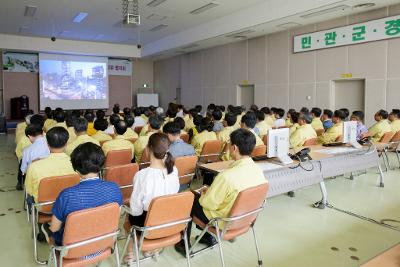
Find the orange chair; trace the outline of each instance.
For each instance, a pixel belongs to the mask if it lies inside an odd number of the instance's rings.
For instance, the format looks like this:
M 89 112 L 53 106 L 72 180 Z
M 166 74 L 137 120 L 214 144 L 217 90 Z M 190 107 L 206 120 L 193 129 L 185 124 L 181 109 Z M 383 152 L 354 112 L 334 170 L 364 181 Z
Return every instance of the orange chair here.
M 317 136 L 321 136 L 325 131 L 324 129 L 318 129 L 316 130 Z
M 258 145 L 260 146 L 256 146 L 253 150 L 253 151 L 251 155 L 251 157 L 257 157 L 265 155 L 266 153 L 267 148 L 266 145 Z
M 114 252 L 117 266 L 120 267 L 119 252 L 117 241 L 120 212 L 120 206 L 116 203 L 112 203 L 101 206 L 78 211 L 72 213 L 68 215 L 65 225 L 63 237 L 63 246 L 50 246 L 49 266 L 53 265 L 59 267 L 66 266 L 77 267 L 93 265 L 106 259 Z M 89 257 L 84 257 L 88 255 L 94 255 Z
M 221 153 L 221 148 L 223 144 L 222 141 L 218 140 L 209 140 L 204 143 L 201 153 L 199 157 L 199 162 L 206 163 L 214 162 L 219 161 L 219 157 Z
M 190 262 L 188 242 L 188 238 L 186 232 L 187 226 L 191 219 L 190 215 L 194 199 L 193 193 L 189 192 L 185 192 L 176 194 L 163 196 L 155 198 L 151 201 L 143 227 L 136 226 L 132 226 L 129 230 L 130 233 L 126 241 L 122 254 L 121 259 L 123 258 L 131 238 L 133 237 L 135 254 L 136 264 L 139 267 L 140 262 L 148 258 L 139 259 L 139 251 L 143 252 L 150 251 L 174 245 L 181 241 L 183 239 L 185 244 L 187 263 L 190 267 Z M 129 214 L 130 210 L 124 206 L 124 210 Z M 125 228 L 130 227 L 130 225 L 126 223 Z
M 379 156 L 383 156 L 383 163 L 384 161 L 386 171 L 389 169 L 391 169 L 390 162 L 387 152 L 388 152 L 390 147 L 393 146 L 394 148 L 395 144 L 394 142 L 391 146 L 391 141 L 396 134 L 392 132 L 386 132 L 381 138 L 379 142 L 382 146 L 383 147 L 378 148 L 378 152 Z M 399 161 L 399 157 L 397 153 L 396 154 Z
M 181 138 L 184 142 L 189 143 L 190 136 L 188 135 L 190 134 L 184 133 L 180 135 L 180 140 Z
M 130 199 L 133 189 L 133 180 L 135 175 L 139 170 L 139 166 L 136 162 L 124 165 L 114 166 L 106 168 L 105 171 L 104 180 L 116 183 L 120 187 L 123 200 L 124 204 L 129 206 Z
M 203 251 L 218 245 L 222 266 L 225 266 L 221 242 L 224 240 L 231 240 L 248 232 L 250 228 L 252 229 L 258 258 L 258 265 L 262 267 L 262 260 L 259 251 L 254 225 L 256 221 L 258 214 L 262 211 L 269 187 L 269 183 L 265 183 L 258 186 L 252 187 L 242 191 L 238 195 L 227 218 L 214 218 L 210 220 L 208 224 L 204 224 L 200 219 L 195 216 L 193 218 L 193 222 L 201 228 L 203 229 L 202 233 L 197 237 L 195 242 L 190 249 L 190 256 L 194 256 Z M 217 244 L 211 247 L 208 247 L 194 252 L 195 247 L 206 232 L 207 232 L 217 237 Z
M 114 166 L 123 165 L 131 163 L 132 157 L 132 150 L 130 149 L 124 149 L 122 150 L 113 150 L 108 152 L 106 158 L 104 166 L 107 168 L 108 167 Z
M 46 262 L 38 259 L 37 243 L 36 236 L 38 232 L 38 224 L 46 223 L 51 221 L 52 213 L 52 208 L 53 204 L 60 193 L 60 192 L 69 187 L 79 184 L 80 178 L 78 174 L 70 174 L 72 175 L 57 176 L 45 178 L 41 179 L 39 183 L 38 194 L 38 199 L 37 203 L 32 204 L 31 218 L 33 237 L 34 256 L 35 260 L 38 264 L 46 264 Z
M 336 142 L 343 142 L 343 135 L 341 135 L 337 137 L 335 141 Z
M 264 135 L 262 139 L 265 146 L 268 147 L 268 134 Z
M 198 161 L 198 157 L 194 155 L 195 156 L 191 156 L 179 157 L 175 159 L 175 165 L 178 170 L 179 181 L 181 185 L 185 185 L 186 184 L 190 185 L 195 174 L 196 166 Z
M 399 167 L 400 169 L 400 146 L 399 148 L 400 140 L 400 131 L 396 132 L 389 143 L 388 150 L 390 152 L 395 152 L 395 153 L 397 157 Z
M 379 142 L 385 144 L 389 143 L 394 135 L 394 133 L 392 132 L 386 132 L 381 138 Z
M 317 145 L 317 142 L 318 138 L 311 138 L 313 139 L 309 139 L 304 142 L 303 146 L 310 146 Z
M 139 163 L 139 168 L 142 169 L 149 167 L 150 163 L 150 156 L 149 152 L 150 153 L 147 146 L 146 147 L 143 152 Z
M 138 126 L 134 128 L 134 131 L 139 135 L 143 127 L 144 126 Z

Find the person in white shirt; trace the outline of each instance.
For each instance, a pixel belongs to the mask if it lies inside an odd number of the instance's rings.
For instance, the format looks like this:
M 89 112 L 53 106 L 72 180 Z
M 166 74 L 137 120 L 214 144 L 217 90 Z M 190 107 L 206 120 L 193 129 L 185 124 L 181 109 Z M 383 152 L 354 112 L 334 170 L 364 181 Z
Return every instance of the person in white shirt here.
M 285 112 L 283 109 L 280 108 L 276 109 L 276 110 L 274 114 L 276 119 L 274 122 L 274 127 L 277 128 L 283 127 L 287 124 L 285 124 L 285 120 L 283 119 Z
M 167 135 L 162 133 L 153 133 L 149 139 L 148 146 L 150 157 L 150 166 L 137 172 L 133 179 L 134 186 L 130 201 L 130 207 L 131 211 L 129 217 L 130 225 L 143 226 L 145 221 L 149 206 L 152 200 L 157 197 L 177 193 L 180 186 L 179 182 L 178 171 L 174 164 L 173 158 L 169 150 L 170 142 Z M 134 261 L 133 248 L 133 242 L 129 244 L 127 256 L 124 259 L 125 263 L 130 263 Z M 148 252 L 146 256 L 152 255 L 159 251 L 151 251 L 153 252 Z
M 137 107 L 133 111 L 135 117 L 134 118 L 135 121 L 131 128 L 134 130 L 136 126 L 137 127 L 142 127 L 146 125 L 147 123 L 145 119 L 141 116 L 141 109 Z
M 109 121 L 110 123 L 108 127 L 104 132 L 104 133 L 108 134 L 113 135 L 115 134 L 115 130 L 114 125 L 118 123 L 120 121 L 120 117 L 116 114 L 112 114 L 109 118 Z

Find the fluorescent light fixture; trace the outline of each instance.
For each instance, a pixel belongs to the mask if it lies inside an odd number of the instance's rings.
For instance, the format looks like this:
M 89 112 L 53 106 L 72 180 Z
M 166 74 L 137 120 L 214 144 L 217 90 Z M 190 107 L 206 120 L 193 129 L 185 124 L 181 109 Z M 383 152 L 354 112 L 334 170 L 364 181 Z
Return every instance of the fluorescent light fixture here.
M 217 2 L 211 2 L 203 6 L 191 11 L 190 14 L 199 14 L 204 12 L 212 8 L 219 6 L 219 3 Z
M 37 6 L 35 6 L 27 5 L 25 8 L 24 16 L 27 17 L 33 17 L 35 14 L 37 10 Z
M 310 18 L 316 17 L 322 15 L 335 12 L 336 11 L 342 11 L 347 9 L 351 7 L 347 5 L 338 5 L 340 6 L 330 7 L 332 8 L 323 9 L 318 11 L 305 14 L 300 16 L 300 17 L 305 19 Z
M 146 5 L 148 6 L 153 7 L 155 7 L 166 1 L 167 0 L 154 0 L 150 2 Z
M 161 24 L 159 25 L 158 25 L 150 29 L 149 31 L 158 31 L 163 29 L 169 26 L 166 24 Z
M 360 4 L 353 6 L 353 9 L 370 8 L 375 6 L 375 3 L 362 3 L 364 4 Z
M 80 12 L 74 17 L 73 22 L 76 23 L 81 23 L 88 15 L 89 14 L 84 12 Z
M 276 27 L 281 28 L 288 29 L 300 26 L 301 26 L 303 25 L 298 23 L 292 22 L 287 22 L 289 23 L 284 23 L 276 26 Z
M 254 30 L 249 29 L 247 30 L 236 32 L 234 32 L 230 34 L 229 34 L 225 36 L 229 38 L 230 37 L 236 38 L 234 37 L 238 36 L 241 36 L 249 34 L 255 32 Z

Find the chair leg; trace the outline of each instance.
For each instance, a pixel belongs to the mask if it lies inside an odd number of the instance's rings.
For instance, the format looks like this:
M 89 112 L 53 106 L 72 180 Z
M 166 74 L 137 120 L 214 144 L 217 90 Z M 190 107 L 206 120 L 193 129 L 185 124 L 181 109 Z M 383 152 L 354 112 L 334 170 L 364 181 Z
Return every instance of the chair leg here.
M 222 267 L 225 267 L 224 256 L 223 258 L 222 242 L 219 229 L 218 225 L 216 222 L 215 226 L 218 245 L 220 256 Z
M 399 150 L 395 150 L 396 158 L 397 156 L 398 164 L 398 165 L 400 169 L 400 155 L 399 157 L 400 151 Z
M 384 154 L 386 158 L 388 166 L 389 171 L 391 168 L 390 161 L 388 155 L 387 150 L 384 150 Z
M 385 168 L 385 172 L 389 171 L 388 170 L 387 162 L 386 162 L 384 154 L 381 155 Z
M 121 254 L 120 259 L 119 261 L 121 262 L 123 261 L 123 257 L 125 256 L 127 249 L 129 245 L 130 240 L 131 242 L 131 238 L 132 234 L 130 232 L 127 237 L 126 241 Z
M 258 259 L 258 266 L 261 267 L 262 267 L 263 264 L 259 250 L 259 247 L 257 239 L 255 229 L 253 224 L 252 229 L 253 235 L 255 243 L 256 250 Z
M 119 251 L 118 242 L 117 242 L 118 240 L 116 239 L 114 248 L 114 252 L 116 261 L 117 267 L 120 267 L 121 266 L 119 256 Z
M 184 231 L 184 235 L 183 239 L 184 239 L 185 248 L 187 263 L 188 267 L 191 267 L 190 258 L 189 248 L 188 241 L 187 233 L 186 228 Z
M 136 263 L 137 267 L 140 267 L 139 249 L 138 243 L 136 230 L 133 230 L 134 240 L 134 247 L 135 251 Z M 143 233 L 142 234 L 143 236 Z
M 37 263 L 41 265 L 45 265 L 47 263 L 44 261 L 40 261 L 38 258 L 37 240 L 37 230 L 36 214 L 36 210 L 33 206 L 32 208 L 31 214 L 32 216 L 31 221 L 32 225 L 33 241 L 34 254 L 34 258 Z

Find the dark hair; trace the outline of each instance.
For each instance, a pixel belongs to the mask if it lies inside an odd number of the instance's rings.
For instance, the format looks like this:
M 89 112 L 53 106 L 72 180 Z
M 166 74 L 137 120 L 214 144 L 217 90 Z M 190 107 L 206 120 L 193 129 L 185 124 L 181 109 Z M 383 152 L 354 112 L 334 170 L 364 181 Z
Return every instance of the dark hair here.
M 41 128 L 43 128 L 44 122 L 44 117 L 41 115 L 37 114 L 30 116 L 30 124 L 34 124 L 40 127 Z
M 174 109 L 171 108 L 167 110 L 166 115 L 167 117 L 171 118 L 175 118 L 177 114 L 177 111 Z
M 280 108 L 279 108 L 274 112 L 279 115 L 280 118 L 283 118 L 285 113 L 285 110 Z
M 130 116 L 132 115 L 128 115 L 126 116 L 125 116 L 124 120 L 129 128 L 132 127 L 135 121 L 134 117 Z
M 184 119 L 180 117 L 176 117 L 174 120 L 174 122 L 178 124 L 181 130 L 183 130 L 185 127 L 185 123 Z
M 115 131 L 118 135 L 122 135 L 125 134 L 125 133 L 127 129 L 127 125 L 125 121 L 122 120 L 120 121 L 116 124 L 114 125 Z
M 240 154 L 244 156 L 250 156 L 256 144 L 256 139 L 253 133 L 246 129 L 237 129 L 230 134 L 230 140 L 232 145 L 236 145 L 239 149 Z
M 294 123 L 292 124 L 298 123 L 299 118 L 300 114 L 299 112 L 292 112 L 291 115 L 291 121 Z
M 398 109 L 392 109 L 392 110 L 391 114 L 397 117 L 400 117 L 400 110 Z
M 54 113 L 54 117 L 53 117 L 56 122 L 60 123 L 65 121 L 65 112 L 61 110 L 61 111 L 59 110 Z
M 45 107 L 44 111 L 46 115 L 46 116 L 48 119 L 52 119 L 52 114 L 53 116 L 51 107 Z
M 150 136 L 148 144 L 149 149 L 157 159 L 164 159 L 164 163 L 168 174 L 172 173 L 174 165 L 174 161 L 169 149 L 170 142 L 166 134 L 160 133 L 155 133 Z
M 203 118 L 201 115 L 197 114 L 195 114 L 193 118 L 193 122 L 195 126 L 200 126 L 201 122 Z
M 25 134 L 28 138 L 28 136 L 32 136 L 35 137 L 43 134 L 43 127 L 37 124 L 31 124 L 27 126 L 25 130 Z
M 309 111 L 310 110 L 306 107 L 302 107 L 300 111 L 300 113 L 308 113 Z
M 166 123 L 163 127 L 163 132 L 167 134 L 176 135 L 180 135 L 181 129 L 178 123 L 174 121 L 175 122 L 170 122 Z
M 96 119 L 104 119 L 105 115 L 105 114 L 104 110 L 97 110 L 96 113 Z
M 84 118 L 89 122 L 93 122 L 95 117 L 93 113 L 91 112 L 87 112 L 86 114 L 85 112 Z
M 161 127 L 163 123 L 163 122 L 159 116 L 153 115 L 154 116 L 150 116 L 148 121 L 151 128 L 155 130 L 159 130 Z
M 225 106 L 223 105 L 218 106 L 218 107 L 223 113 L 225 110 Z
M 322 110 L 320 108 L 316 107 L 315 107 L 311 109 L 311 114 L 314 114 L 315 117 L 320 117 L 322 112 Z
M 345 116 L 346 119 L 349 115 L 350 114 L 349 109 L 345 108 L 341 108 L 340 110 L 344 112 Z
M 94 122 L 94 129 L 98 131 L 105 131 L 108 127 L 108 123 L 106 119 L 96 119 Z
M 310 124 L 312 121 L 312 117 L 310 113 L 303 113 L 299 115 L 298 120 L 302 119 L 303 120 L 308 124 Z
M 256 123 L 256 114 L 255 116 L 254 112 L 247 112 L 241 119 L 241 123 L 245 124 L 247 128 L 253 129 L 255 127 Z
M 331 119 L 333 115 L 333 112 L 332 111 L 328 109 L 324 109 L 323 112 L 323 114 L 327 116 L 327 117 Z
M 124 115 L 126 116 L 131 115 L 131 109 L 127 107 L 126 106 L 123 110 Z
M 134 116 L 140 116 L 141 114 L 141 109 L 138 107 L 137 107 L 133 110 Z
M 47 142 L 50 148 L 61 148 L 65 146 L 66 145 L 69 138 L 69 134 L 67 130 L 63 127 L 53 127 L 47 132 L 46 137 Z
M 387 119 L 388 117 L 388 112 L 382 109 L 378 111 L 377 114 L 383 118 L 383 119 Z
M 255 111 L 256 116 L 258 121 L 262 121 L 265 120 L 265 113 L 259 110 Z
M 86 132 L 88 127 L 88 123 L 86 119 L 82 118 L 77 118 L 74 122 L 74 129 L 77 133 Z
M 119 114 L 120 110 L 120 109 L 119 105 L 115 104 L 113 108 L 114 109 L 112 109 L 114 114 Z
M 269 108 L 268 107 L 264 107 L 260 109 L 262 110 L 261 111 L 265 113 L 263 114 L 269 115 L 271 112 Z
M 236 124 L 237 120 L 237 116 L 235 114 L 231 113 L 227 113 L 225 116 L 224 120 L 226 121 L 227 125 L 228 126 L 232 126 Z
M 258 106 L 254 104 L 252 104 L 250 108 L 250 110 L 253 110 L 254 112 L 258 110 Z
M 354 116 L 358 118 L 359 120 L 363 121 L 365 116 L 364 117 L 364 112 L 362 111 L 354 111 L 352 114 L 352 116 Z
M 101 148 L 97 145 L 90 142 L 80 144 L 80 145 L 74 149 L 71 155 L 71 161 L 73 169 L 83 175 L 86 175 L 90 173 L 99 173 L 104 165 L 105 160 L 105 156 Z
M 222 114 L 221 110 L 217 109 L 215 109 L 212 113 L 212 115 L 213 119 L 217 121 L 221 120 L 222 116 Z
M 198 113 L 200 113 L 202 109 L 202 105 L 196 105 L 195 108 Z
M 204 119 L 203 117 L 199 126 L 200 130 L 199 132 L 204 132 L 202 131 L 206 130 L 210 132 L 214 129 L 213 128 L 214 125 L 210 118 L 204 117 Z
M 112 114 L 109 119 L 110 123 L 110 124 L 116 126 L 114 125 L 120 121 L 120 119 L 119 115 L 115 114 Z
M 336 117 L 342 119 L 340 120 L 344 120 L 346 117 L 346 115 L 343 110 L 335 110 L 333 117 Z

